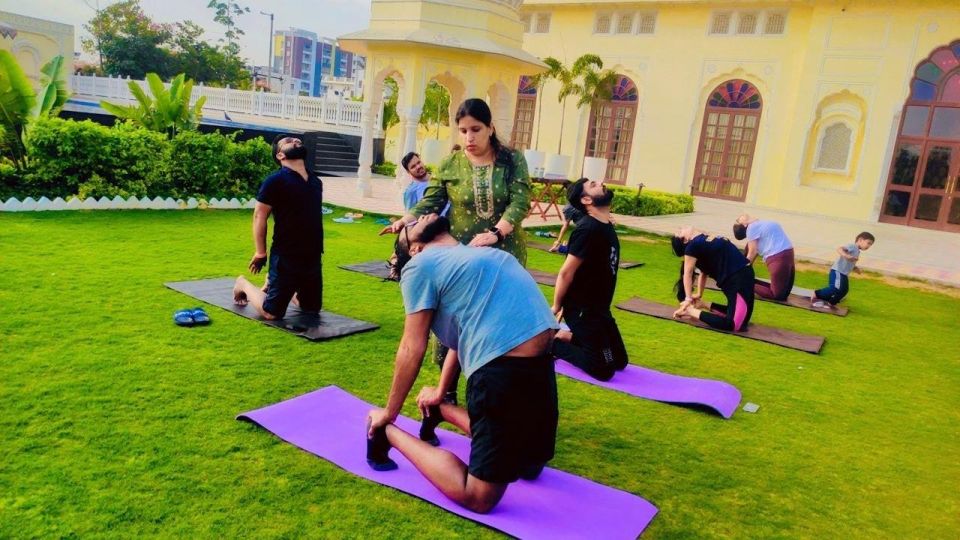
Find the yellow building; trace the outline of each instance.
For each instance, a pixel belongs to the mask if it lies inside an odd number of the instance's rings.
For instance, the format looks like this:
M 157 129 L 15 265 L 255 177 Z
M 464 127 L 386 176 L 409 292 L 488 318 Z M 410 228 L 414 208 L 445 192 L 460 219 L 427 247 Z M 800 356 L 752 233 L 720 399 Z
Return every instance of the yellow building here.
M 0 11 L 0 48 L 11 52 L 30 80 L 39 85 L 40 69 L 55 56 L 62 55 L 66 66 L 72 65 L 74 54 L 74 29 L 71 25 Z
M 883 0 L 671 1 L 526 0 L 518 11 L 525 29 L 523 49 L 536 57 L 555 57 L 568 66 L 583 53 L 595 53 L 620 75 L 612 100 L 577 110 L 571 98 L 564 109 L 561 154 L 573 157 L 572 174 L 580 174 L 585 155 L 608 158 L 607 180 L 632 186 L 641 183 L 654 189 L 735 200 L 779 209 L 836 217 L 960 231 L 960 3 L 956 0 L 887 1 Z M 561 136 L 561 108 L 557 99 L 559 83 L 549 82 L 539 93 L 521 80 L 516 107 L 514 143 L 556 153 Z

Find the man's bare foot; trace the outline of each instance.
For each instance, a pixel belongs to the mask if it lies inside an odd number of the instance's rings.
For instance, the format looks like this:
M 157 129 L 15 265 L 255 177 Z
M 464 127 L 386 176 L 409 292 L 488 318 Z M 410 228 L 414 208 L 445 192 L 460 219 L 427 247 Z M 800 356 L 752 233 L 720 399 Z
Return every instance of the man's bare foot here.
M 688 307 L 689 306 L 685 305 L 679 308 L 673 313 L 673 317 L 678 319 L 688 314 Z
M 561 329 L 557 331 L 555 335 L 555 339 L 566 342 L 571 342 L 573 335 L 571 331 Z
M 248 301 L 247 296 L 243 289 L 241 280 L 246 279 L 241 276 L 237 280 L 233 289 L 234 303 L 241 306 L 246 305 Z

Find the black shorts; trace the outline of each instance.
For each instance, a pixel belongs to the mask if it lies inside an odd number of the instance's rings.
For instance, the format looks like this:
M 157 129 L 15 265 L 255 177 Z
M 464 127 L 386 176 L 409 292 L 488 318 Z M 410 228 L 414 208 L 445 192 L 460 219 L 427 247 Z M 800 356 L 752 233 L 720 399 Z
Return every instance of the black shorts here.
M 517 480 L 523 473 L 542 466 L 553 458 L 558 418 L 557 391 L 553 360 L 549 355 L 531 358 L 500 357 L 476 370 L 467 381 L 466 397 L 472 438 L 469 468 L 469 473 L 478 479 L 493 483 L 509 483 Z
M 288 256 L 271 253 L 268 275 L 269 284 L 263 306 L 264 311 L 282 319 L 292 298 L 296 293 L 301 311 L 316 313 L 320 311 L 322 306 L 322 280 L 321 259 L 319 255 L 310 257 L 302 256 Z

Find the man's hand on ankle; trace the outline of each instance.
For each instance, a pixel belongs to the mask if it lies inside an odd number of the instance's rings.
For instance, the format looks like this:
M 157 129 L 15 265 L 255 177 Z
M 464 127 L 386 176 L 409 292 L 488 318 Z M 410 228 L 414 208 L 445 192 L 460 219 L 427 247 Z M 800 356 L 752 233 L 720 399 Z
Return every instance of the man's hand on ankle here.
M 370 411 L 369 415 L 370 421 L 370 428 L 368 434 L 368 438 L 372 438 L 376 430 L 385 426 L 391 423 L 395 420 L 385 409 L 375 409 Z
M 425 417 L 429 416 L 429 408 L 433 406 L 438 406 L 442 401 L 443 397 L 443 393 L 439 388 L 426 386 L 422 388 L 418 396 L 416 401 L 422 415 Z

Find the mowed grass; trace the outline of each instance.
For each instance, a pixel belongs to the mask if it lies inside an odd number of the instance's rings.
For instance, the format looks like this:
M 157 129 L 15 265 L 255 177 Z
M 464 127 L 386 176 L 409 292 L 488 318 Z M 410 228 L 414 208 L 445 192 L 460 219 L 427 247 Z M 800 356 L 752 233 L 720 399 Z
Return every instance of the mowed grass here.
M 377 405 L 385 402 L 404 317 L 397 285 L 340 270 L 336 265 L 385 258 L 392 246 L 369 217 L 357 225 L 327 224 L 324 305 L 332 310 L 382 325 L 377 331 L 316 344 L 208 306 L 213 326 L 186 330 L 172 325 L 172 312 L 198 302 L 162 286 L 167 281 L 238 275 L 251 257 L 250 211 L 0 213 L 0 516 L 0 537 L 176 537 L 180 538 L 291 537 L 495 537 L 500 534 L 414 498 L 351 475 L 249 424 L 236 421 L 234 415 L 333 384 Z M 828 337 L 822 354 L 817 356 L 624 312 L 616 312 L 633 363 L 668 372 L 729 381 L 761 409 L 755 415 L 739 411 L 729 422 L 701 411 L 638 399 L 564 378 L 559 380 L 561 414 L 555 467 L 640 495 L 660 509 L 645 538 L 956 538 L 960 525 L 960 371 L 958 361 L 960 300 L 853 277 L 846 319 L 758 302 L 753 321 Z M 621 272 L 617 300 L 636 295 L 669 302 L 679 263 L 662 239 L 651 243 L 623 242 L 623 259 L 645 261 L 646 267 Z M 562 258 L 531 249 L 529 267 L 556 271 Z M 800 273 L 798 285 L 817 288 L 825 282 L 825 273 Z M 415 388 L 436 382 L 437 368 L 427 364 Z M 404 413 L 417 416 L 410 398 Z

